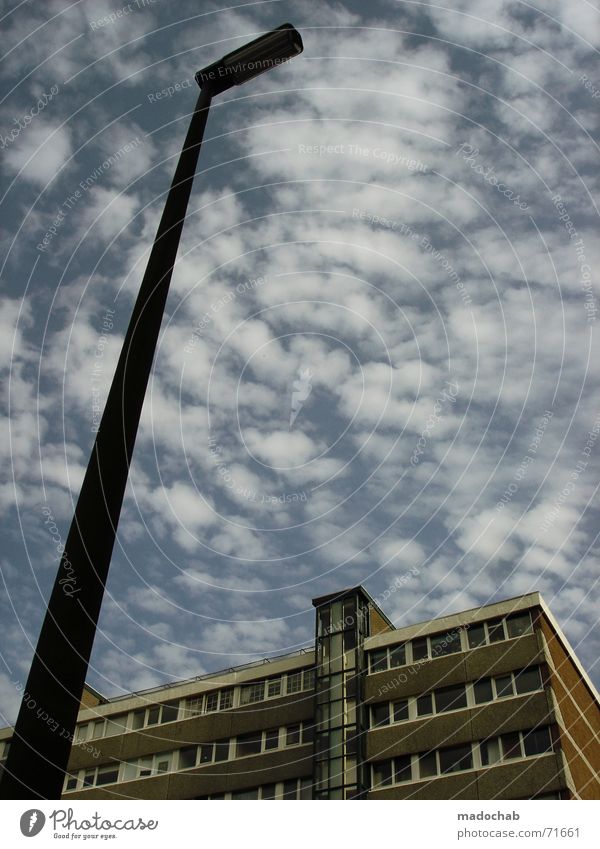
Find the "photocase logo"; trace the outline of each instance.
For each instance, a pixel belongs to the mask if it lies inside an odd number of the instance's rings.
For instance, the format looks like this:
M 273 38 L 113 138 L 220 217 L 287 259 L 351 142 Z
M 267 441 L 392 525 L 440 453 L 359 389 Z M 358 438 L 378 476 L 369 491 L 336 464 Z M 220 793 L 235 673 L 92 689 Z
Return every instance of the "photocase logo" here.
M 305 402 L 309 396 L 312 390 L 312 384 L 309 382 L 313 375 L 310 368 L 298 368 L 298 377 L 293 383 L 293 389 L 291 399 L 291 404 L 289 430 L 291 430 L 293 425 Z
M 29 837 L 35 836 L 41 832 L 45 824 L 46 818 L 43 812 L 38 809 L 30 809 L 23 813 L 20 819 L 20 828 L 23 835 Z

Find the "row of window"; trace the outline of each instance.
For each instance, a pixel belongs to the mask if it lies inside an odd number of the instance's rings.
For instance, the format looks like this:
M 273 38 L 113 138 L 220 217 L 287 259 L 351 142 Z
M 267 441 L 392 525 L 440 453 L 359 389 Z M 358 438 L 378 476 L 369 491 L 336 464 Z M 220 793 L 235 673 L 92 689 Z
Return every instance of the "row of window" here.
M 280 728 L 271 729 L 191 746 L 125 761 L 96 767 L 70 774 L 66 779 L 65 790 L 70 791 L 92 786 L 96 786 L 154 776 L 171 771 L 184 770 L 211 763 L 216 763 L 278 749 L 307 744 L 313 741 L 314 728 L 312 723 L 303 722 Z
M 219 793 L 196 797 L 196 799 L 203 800 L 264 800 L 268 799 L 279 800 L 299 799 L 308 800 L 312 799 L 312 779 L 302 779 L 298 778 L 276 783 L 266 784 L 255 788 L 225 793 Z
M 300 671 L 265 679 L 236 687 L 230 687 L 182 699 L 172 700 L 162 704 L 156 704 L 125 713 L 80 724 L 76 727 L 75 743 L 124 733 L 195 716 L 246 705 L 281 696 L 314 689 L 314 669 L 305 669 Z
M 449 774 L 461 771 L 481 768 L 517 758 L 531 757 L 553 751 L 552 735 L 548 726 L 525 731 L 513 732 L 480 742 L 452 746 L 414 755 L 405 755 L 372 764 L 372 789 Z
M 437 689 L 429 693 L 395 701 L 378 704 L 371 707 L 371 728 L 384 726 L 394 723 L 417 719 L 423 716 L 447 712 L 474 706 L 505 697 L 529 693 L 542 689 L 543 683 L 540 666 L 533 666 L 499 676 L 482 678 L 472 683 L 453 685 Z
M 512 615 L 428 636 L 419 637 L 399 645 L 369 652 L 369 671 L 373 673 L 470 649 L 521 636 L 532 632 L 532 623 L 529 611 L 524 611 Z

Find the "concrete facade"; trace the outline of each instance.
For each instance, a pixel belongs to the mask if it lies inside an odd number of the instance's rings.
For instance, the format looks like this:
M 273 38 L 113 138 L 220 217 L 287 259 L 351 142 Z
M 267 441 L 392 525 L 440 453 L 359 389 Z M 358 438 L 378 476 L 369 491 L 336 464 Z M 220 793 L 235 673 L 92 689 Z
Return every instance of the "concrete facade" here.
M 600 716 L 598 695 L 540 595 L 534 593 L 397 630 L 362 586 L 315 600 L 317 622 L 315 648 L 122 697 L 106 699 L 89 687 L 84 694 L 63 799 L 341 798 L 380 799 L 600 799 Z M 12 734 L 9 728 L 0 730 L 0 756 Z

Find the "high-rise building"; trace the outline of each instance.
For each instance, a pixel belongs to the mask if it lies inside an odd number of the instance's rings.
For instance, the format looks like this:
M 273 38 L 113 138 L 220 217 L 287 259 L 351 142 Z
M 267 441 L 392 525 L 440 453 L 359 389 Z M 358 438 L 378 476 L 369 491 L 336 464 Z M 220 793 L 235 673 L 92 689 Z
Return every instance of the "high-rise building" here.
M 531 799 L 600 799 L 599 696 L 539 593 L 532 593 L 460 613 L 397 629 L 362 586 L 316 599 L 315 648 L 107 700 L 88 687 L 81 706 L 63 799 Z M 5 756 L 12 729 L 0 731 Z

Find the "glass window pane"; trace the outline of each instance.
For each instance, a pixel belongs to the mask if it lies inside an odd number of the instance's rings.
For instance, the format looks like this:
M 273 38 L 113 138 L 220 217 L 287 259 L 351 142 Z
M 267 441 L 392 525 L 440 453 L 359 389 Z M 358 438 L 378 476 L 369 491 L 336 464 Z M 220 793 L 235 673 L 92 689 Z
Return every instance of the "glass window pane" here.
M 165 703 L 162 707 L 161 719 L 161 723 L 171 722 L 177 719 L 178 715 L 179 705 L 178 700 L 173 702 Z
M 468 643 L 471 648 L 475 648 L 486 644 L 486 639 L 484 626 L 482 622 L 481 624 L 471 625 L 467 632 L 468 636 Z
M 432 658 L 446 655 L 461 651 L 460 631 L 451 631 L 445 633 L 434 635 L 430 638 L 431 650 L 431 654 Z
M 473 768 L 473 762 L 471 744 L 465 744 L 446 748 L 439 750 L 440 769 L 441 773 L 450 773 Z
M 419 772 L 420 778 L 430 777 L 437 775 L 437 764 L 435 752 L 428 752 L 430 753 L 425 753 L 419 756 Z
M 76 728 L 75 741 L 78 742 L 85 741 L 87 737 L 88 731 L 88 723 L 82 725 L 78 725 Z
M 509 638 L 520 636 L 527 633 L 531 633 L 532 629 L 532 625 L 529 611 L 526 612 L 515 614 L 506 618 L 506 627 Z
M 104 719 L 95 721 L 91 725 L 92 730 L 91 733 L 91 739 L 94 739 L 102 737 L 104 733 L 104 729 L 105 723 Z
M 398 667 L 402 666 L 406 664 L 406 655 L 405 644 L 399 646 L 395 646 L 390 649 L 390 667 Z
M 289 726 L 286 731 L 286 746 L 295 745 L 300 743 L 300 724 L 297 725 Z
M 519 734 L 517 732 L 513 732 L 501 736 L 500 738 L 502 745 L 503 758 L 506 759 L 517 758 L 522 756 Z
M 412 655 L 413 661 L 416 661 L 428 658 L 428 645 L 426 636 L 421 638 L 415 639 L 411 642 L 412 648 Z
M 373 787 L 375 789 L 381 786 L 386 786 L 392 783 L 392 760 L 387 760 L 373 764 Z
M 255 789 L 233 791 L 231 796 L 232 800 L 256 800 L 259 798 L 258 793 L 258 788 L 253 788 Z
M 534 729 L 528 732 L 523 732 L 523 739 L 525 754 L 527 756 L 532 756 L 552 751 L 552 742 L 549 728 L 545 727 L 544 728 Z
M 236 757 L 259 754 L 261 752 L 262 744 L 262 731 L 239 736 L 238 737 L 236 743 Z
M 494 764 L 500 761 L 500 750 L 499 739 L 495 738 L 487 741 L 483 741 L 480 745 L 480 750 L 482 763 L 484 766 Z
M 303 690 L 313 690 L 315 683 L 315 669 L 309 669 L 304 671 L 303 676 Z
M 77 788 L 77 784 L 78 780 L 76 775 L 74 776 L 69 776 L 67 779 L 66 786 L 66 790 L 69 791 L 74 790 Z
M 179 769 L 188 769 L 196 766 L 197 752 L 197 746 L 182 748 L 179 753 Z
M 118 767 L 112 767 L 110 768 L 102 768 L 98 770 L 98 775 L 96 781 L 96 786 L 102 786 L 107 784 L 114 783 L 118 781 Z
M 225 740 L 216 741 L 215 746 L 215 761 L 217 762 L 224 761 L 228 760 L 229 756 L 230 741 L 227 739 Z
M 475 702 L 478 704 L 491 701 L 493 700 L 493 694 L 491 678 L 485 678 L 475 682 L 474 682 L 473 686 Z
M 113 717 L 106 720 L 105 736 L 112 736 L 124 733 L 126 729 L 127 715 L 123 713 L 123 715 Z
M 282 678 L 274 678 L 267 681 L 267 697 L 273 697 L 281 695 L 282 685 Z
M 270 750 L 279 748 L 279 729 L 273 729 L 265 731 L 265 750 Z
M 140 729 L 144 727 L 145 715 L 145 710 L 141 709 L 143 710 L 138 710 L 134 712 L 133 716 L 133 720 L 132 727 L 135 730 Z
M 314 726 L 312 723 L 302 722 L 302 744 L 312 743 L 314 738 Z
M 284 782 L 283 793 L 283 799 L 297 799 L 297 779 L 292 779 Z
M 158 760 L 156 767 L 157 773 L 163 773 L 169 771 L 170 759 L 165 759 L 163 760 Z
M 495 621 L 487 623 L 488 633 L 488 638 L 490 643 L 501 641 L 505 639 L 504 628 L 502 620 L 495 620 Z
M 84 787 L 89 786 L 93 786 L 94 784 L 96 772 L 94 768 L 94 770 L 89 770 L 84 774 L 83 785 Z
M 186 704 L 186 712 L 186 717 L 202 714 L 203 696 L 197 696 L 187 699 Z
M 241 691 L 240 701 L 241 705 L 253 703 L 264 700 L 265 681 L 242 686 Z
M 394 703 L 393 708 L 394 722 L 408 720 L 409 717 L 408 700 L 402 700 Z
M 233 688 L 229 688 L 221 691 L 220 696 L 219 710 L 230 709 L 233 705 Z
M 290 674 L 287 675 L 287 694 L 293 693 L 300 692 L 302 688 L 302 672 Z
M 154 725 L 158 723 L 160 710 L 159 706 L 156 706 L 149 708 L 148 713 L 146 725 Z
M 372 727 L 379 727 L 389 724 L 389 702 L 377 705 L 371 707 L 371 723 Z
M 512 677 L 509 675 L 505 676 L 499 676 L 494 679 L 495 681 L 496 693 L 498 698 L 505 696 L 513 695 L 513 690 Z
M 326 606 L 319 609 L 319 636 L 323 636 L 329 633 L 330 625 L 331 624 L 330 607 Z
M 262 786 L 261 791 L 261 799 L 275 799 L 276 786 L 273 782 L 272 784 L 266 784 Z
M 412 779 L 411 764 L 411 755 L 406 755 L 404 756 L 396 757 L 394 760 L 394 779 L 396 783 L 405 781 L 409 781 Z
M 213 758 L 213 751 L 214 747 L 212 743 L 202 744 L 200 747 L 200 763 L 205 763 L 212 762 Z
M 541 674 L 538 666 L 525 669 L 515 673 L 515 684 L 517 693 L 521 694 L 531 692 L 540 689 L 542 686 Z
M 345 631 L 343 635 L 344 645 L 344 651 L 346 652 L 355 649 L 357 644 L 356 634 L 355 630 L 350 629 Z
M 387 649 L 370 652 L 370 672 L 374 673 L 380 671 L 387 669 Z
M 444 712 L 466 707 L 467 703 L 466 694 L 466 689 L 464 685 L 458 685 L 449 687 L 441 688 L 435 692 L 435 696 L 436 712 Z
M 427 694 L 417 698 L 417 715 L 419 716 L 431 714 L 433 712 L 432 707 L 432 694 Z

